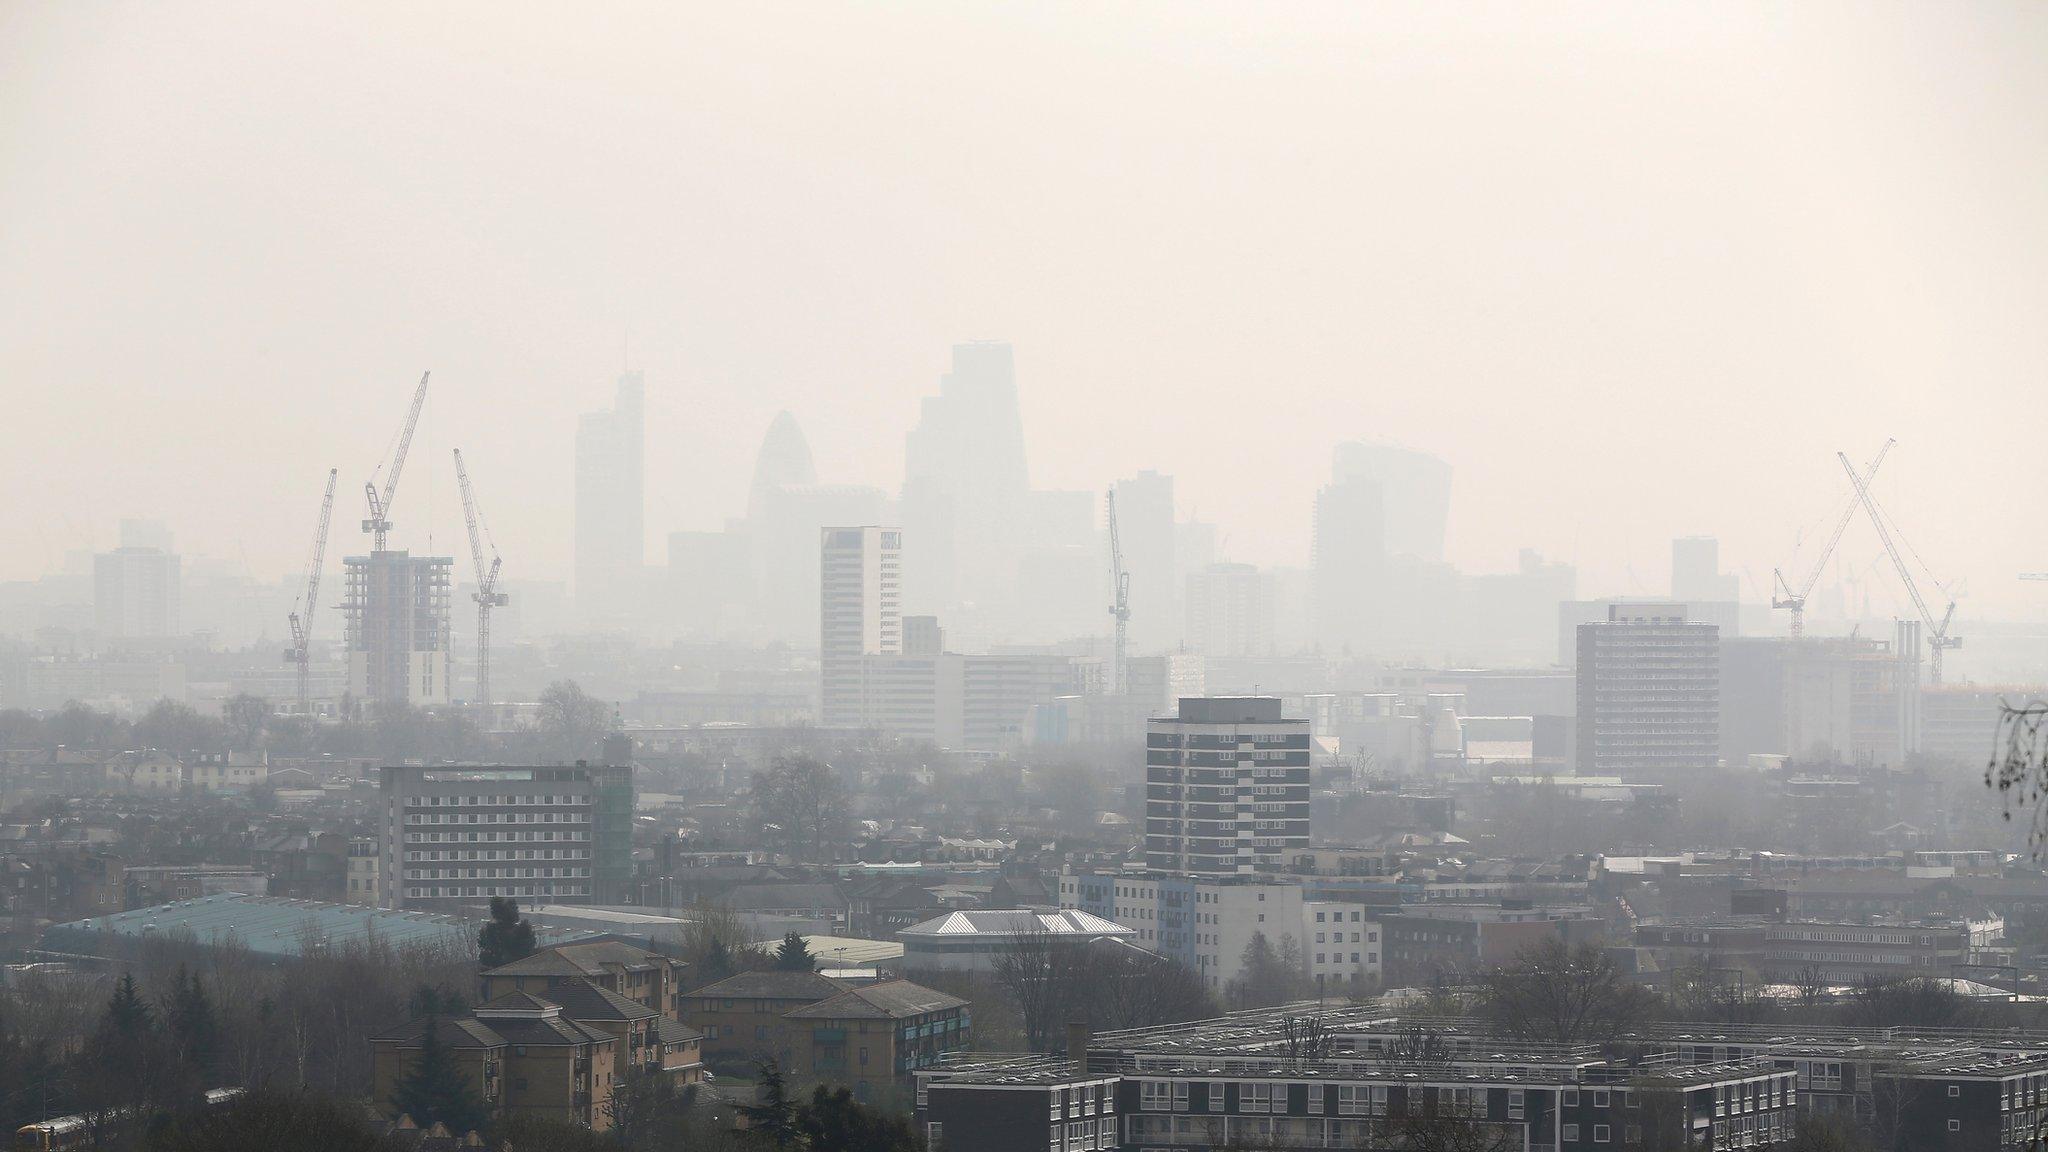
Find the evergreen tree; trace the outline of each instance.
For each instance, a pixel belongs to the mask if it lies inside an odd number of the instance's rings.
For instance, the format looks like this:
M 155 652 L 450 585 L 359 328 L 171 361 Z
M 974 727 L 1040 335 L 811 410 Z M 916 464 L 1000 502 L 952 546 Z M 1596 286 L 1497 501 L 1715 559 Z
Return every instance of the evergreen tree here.
M 799 971 L 816 971 L 816 962 L 803 937 L 794 932 L 789 932 L 778 947 L 773 966 L 776 970 Z
M 799 1125 L 814 1149 L 831 1149 L 835 1152 L 918 1152 L 919 1144 L 908 1121 L 899 1116 L 890 1115 L 855 1100 L 846 1088 L 829 1089 L 821 1085 L 814 1089 L 811 1099 L 799 1111 Z
M 166 1025 L 176 1050 L 199 1077 L 210 1084 L 213 1077 L 218 1046 L 219 1029 L 216 1014 L 200 980 L 181 964 L 174 978 L 172 991 L 165 1006 Z
M 701 987 L 727 979 L 736 974 L 738 970 L 722 939 L 714 937 L 698 962 L 693 977 L 696 986 Z
M 418 1055 L 409 1070 L 397 1083 L 390 1102 L 396 1111 L 411 1117 L 423 1129 L 438 1121 L 444 1123 L 455 1133 L 468 1132 L 480 1126 L 484 1119 L 482 1107 L 471 1095 L 467 1084 L 455 1063 L 452 1051 L 441 1036 L 441 1018 L 431 1015 L 424 1022 Z
M 154 1021 L 151 1011 L 138 992 L 131 972 L 125 972 L 113 991 L 101 1028 L 113 1036 L 130 1040 L 138 1039 L 152 1030 Z
M 760 1079 L 758 1103 L 739 1106 L 738 1111 L 747 1122 L 747 1130 L 754 1140 L 777 1150 L 803 1149 L 805 1143 L 795 1103 L 789 1099 L 785 1075 L 775 1059 L 770 1058 L 759 1062 Z
M 534 952 L 536 947 L 535 933 L 530 923 L 520 916 L 517 901 L 506 897 L 493 897 L 490 901 L 491 920 L 479 932 L 479 962 L 485 970 L 493 969 L 525 957 Z

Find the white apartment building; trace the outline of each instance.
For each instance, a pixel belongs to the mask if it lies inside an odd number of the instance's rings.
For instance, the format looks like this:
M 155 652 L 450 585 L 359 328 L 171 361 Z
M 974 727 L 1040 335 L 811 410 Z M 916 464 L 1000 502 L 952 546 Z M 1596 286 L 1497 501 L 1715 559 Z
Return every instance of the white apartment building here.
M 853 727 L 861 724 L 867 674 L 864 656 L 902 653 L 902 533 L 899 528 L 869 527 L 829 527 L 821 529 L 820 642 L 821 670 L 820 722 L 826 727 Z
M 1276 950 L 1286 936 L 1301 942 L 1304 923 L 1302 889 L 1298 884 L 1229 879 L 1102 873 L 1068 873 L 1060 877 L 1058 895 L 1061 908 L 1076 908 L 1130 927 L 1137 933 L 1133 943 L 1183 962 L 1196 970 L 1212 988 L 1220 988 L 1238 973 L 1245 948 L 1256 933 L 1263 933 Z
M 1372 910 L 1355 903 L 1328 901 L 1303 901 L 1300 938 L 1307 975 L 1320 989 L 1332 993 L 1346 993 L 1361 985 L 1375 986 L 1381 978 L 1380 931 Z

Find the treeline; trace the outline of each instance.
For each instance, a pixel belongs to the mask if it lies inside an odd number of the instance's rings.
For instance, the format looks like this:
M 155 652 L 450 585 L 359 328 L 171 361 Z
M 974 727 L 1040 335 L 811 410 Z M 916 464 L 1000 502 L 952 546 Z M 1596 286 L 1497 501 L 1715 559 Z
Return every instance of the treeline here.
M 303 957 L 285 964 L 270 963 L 233 944 L 201 946 L 186 932 L 146 944 L 120 977 L 48 972 L 29 975 L 0 996 L 0 1130 L 9 1131 L 56 1114 L 176 1113 L 207 1088 L 230 1086 L 315 1092 L 345 1099 L 363 1099 L 370 1093 L 370 1035 L 416 1015 L 423 991 L 448 1003 L 468 997 L 477 970 L 474 951 L 462 940 L 399 946 L 372 936 L 335 942 L 309 936 Z
M 217 717 L 166 697 L 134 720 L 74 702 L 50 712 L 33 713 L 18 709 L 0 710 L 0 748 L 17 749 L 119 751 L 154 749 L 174 755 L 266 752 L 287 756 L 371 757 L 380 759 L 471 760 L 542 763 L 595 757 L 600 740 L 613 724 L 612 709 L 570 681 L 558 681 L 544 691 L 535 727 L 511 733 L 484 732 L 469 713 L 453 708 L 430 711 L 406 705 L 376 705 L 344 696 L 338 719 L 313 722 L 302 716 L 277 715 L 270 699 L 245 693 L 228 699 Z

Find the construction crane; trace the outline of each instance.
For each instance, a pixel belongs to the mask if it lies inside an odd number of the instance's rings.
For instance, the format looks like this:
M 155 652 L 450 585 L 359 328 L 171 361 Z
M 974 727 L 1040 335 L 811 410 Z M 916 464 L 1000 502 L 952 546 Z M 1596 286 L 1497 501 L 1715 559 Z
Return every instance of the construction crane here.
M 1867 482 L 1858 476 L 1845 454 L 1838 452 L 1838 458 L 1855 483 L 1857 496 L 1870 518 L 1929 635 L 1931 682 L 1938 685 L 1942 682 L 1943 651 L 1962 646 L 1962 637 L 1948 634 L 1957 605 L 1951 596 L 1942 617 L 1938 622 L 1933 617 L 1885 522 L 1885 518 L 1868 489 Z
M 1128 598 L 1130 574 L 1125 567 L 1121 550 L 1116 511 L 1115 492 L 1113 488 L 1107 493 L 1107 519 L 1113 582 L 1113 603 L 1108 609 L 1115 622 L 1113 653 L 1114 657 L 1114 686 L 1117 696 L 1129 695 L 1129 684 L 1127 670 L 1127 628 L 1130 612 Z
M 338 474 L 338 469 L 331 469 L 328 476 L 307 571 L 307 585 L 303 599 L 288 617 L 293 646 L 284 653 L 285 661 L 296 665 L 296 684 L 300 715 L 311 718 L 310 663 L 310 638 L 321 578 Z
M 1773 573 L 1775 586 L 1784 595 L 1772 594 L 1771 608 L 1788 608 L 1790 612 L 1790 634 L 1795 638 L 1802 636 L 1805 603 L 1857 508 L 1857 501 L 1852 499 L 1842 510 L 1831 533 L 1809 572 L 1796 591 L 1788 585 L 1781 570 L 1774 568 Z M 1895 441 L 1889 438 L 1861 475 L 1860 483 L 1867 484 L 1879 468 Z M 1857 481 L 1857 474 L 1851 469 L 1851 479 Z
M 510 600 L 508 594 L 498 591 L 497 586 L 502 561 L 492 540 L 491 557 L 487 567 L 484 558 L 484 540 L 490 536 L 477 505 L 460 450 L 455 449 L 454 461 L 477 582 L 477 590 L 471 595 L 478 606 L 477 641 L 477 692 L 480 716 L 486 725 L 491 722 L 490 669 L 490 617 L 492 608 L 506 605 Z
M 426 395 L 430 373 L 424 371 L 415 393 L 380 496 L 374 476 L 365 486 L 369 515 L 361 524 L 362 531 L 372 533 L 374 553 L 386 550 L 386 537 L 391 528 L 389 513 Z

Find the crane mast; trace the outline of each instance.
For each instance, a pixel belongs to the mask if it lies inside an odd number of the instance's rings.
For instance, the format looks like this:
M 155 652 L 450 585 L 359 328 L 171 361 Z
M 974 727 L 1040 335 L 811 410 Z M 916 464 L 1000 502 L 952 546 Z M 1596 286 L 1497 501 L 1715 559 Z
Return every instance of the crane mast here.
M 1935 620 L 1897 546 L 1874 499 L 1870 494 L 1866 482 L 1857 476 L 1846 455 L 1838 452 L 1838 458 L 1855 483 L 1857 496 L 1872 522 L 1929 635 L 1931 681 L 1938 686 L 1942 681 L 1943 653 L 1946 649 L 1961 646 L 1963 638 L 1949 635 L 1956 606 L 1955 601 L 1951 598 L 1941 619 Z
M 1114 691 L 1120 696 L 1129 694 L 1129 681 L 1127 671 L 1127 626 L 1130 614 L 1128 599 L 1130 575 L 1125 567 L 1120 542 L 1116 512 L 1115 492 L 1112 488 L 1107 495 L 1107 521 L 1113 582 L 1113 602 L 1109 609 L 1115 623 L 1113 651 L 1114 665 Z
M 488 567 L 484 558 L 484 540 L 488 533 L 479 510 L 460 450 L 455 449 L 453 455 L 477 585 L 473 598 L 478 606 L 477 645 L 477 692 L 481 719 L 487 726 L 491 721 L 490 672 L 490 616 L 492 608 L 507 605 L 510 596 L 496 589 L 502 561 L 493 542 Z
M 302 602 L 303 614 L 296 609 L 288 615 L 293 647 L 284 654 L 286 662 L 295 663 L 296 685 L 300 714 L 311 719 L 310 668 L 310 639 L 321 576 L 339 469 L 331 468 L 327 480 L 308 567 L 307 584 Z
M 430 372 L 423 373 L 415 392 L 381 495 L 378 490 L 374 477 L 364 485 L 370 515 L 360 523 L 362 530 L 373 535 L 373 551 L 380 552 L 386 550 L 386 537 L 391 528 L 389 513 L 428 388 Z
M 1795 592 L 1787 583 L 1781 570 L 1773 568 L 1773 576 L 1777 589 L 1783 592 L 1782 598 L 1774 591 L 1771 602 L 1771 608 L 1790 608 L 1790 633 L 1795 639 L 1803 634 L 1804 605 L 1856 510 L 1857 502 L 1853 499 L 1842 511 L 1825 545 L 1807 576 Z M 1866 484 L 1873 478 L 1895 441 L 1889 438 L 1862 473 L 1862 483 Z M 1852 468 L 1852 481 L 1857 477 Z

